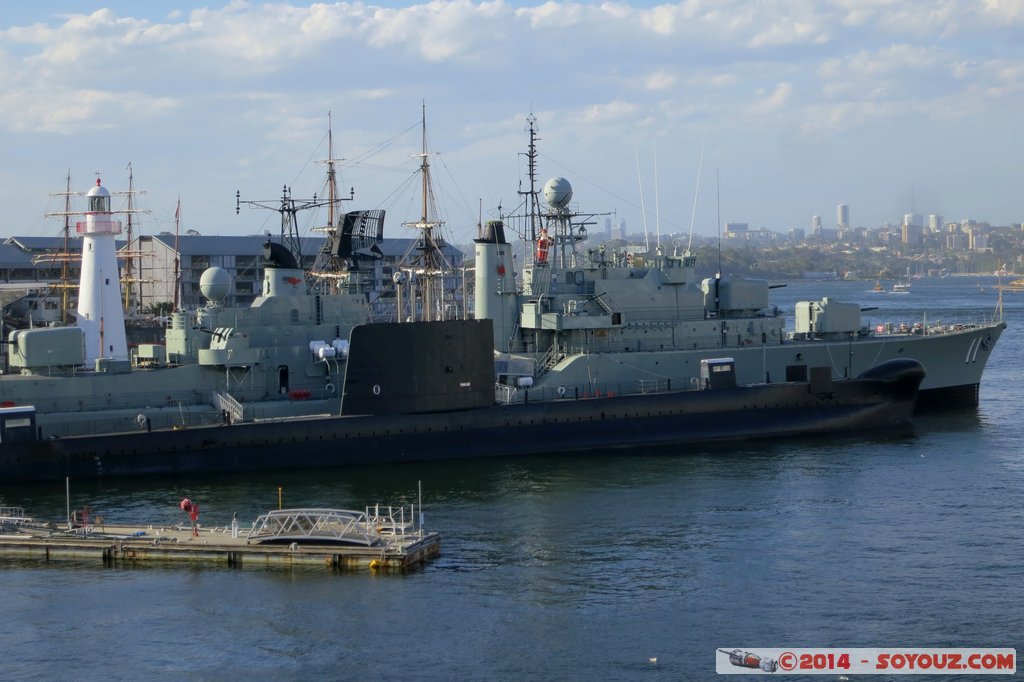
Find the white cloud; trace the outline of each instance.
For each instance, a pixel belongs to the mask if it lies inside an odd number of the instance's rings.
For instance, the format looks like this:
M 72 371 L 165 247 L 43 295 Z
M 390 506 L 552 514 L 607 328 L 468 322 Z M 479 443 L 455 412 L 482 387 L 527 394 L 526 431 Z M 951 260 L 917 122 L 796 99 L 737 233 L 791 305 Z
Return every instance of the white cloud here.
M 793 87 L 791 83 L 786 82 L 782 82 L 777 84 L 773 91 L 770 93 L 761 92 L 756 100 L 750 107 L 750 112 L 756 115 L 764 115 L 777 113 L 788 105 L 792 98 L 793 92 Z
M 535 7 L 517 9 L 515 15 L 528 18 L 531 28 L 548 30 L 555 29 L 566 29 L 581 23 L 584 17 L 585 9 L 582 5 L 569 2 L 558 2 L 551 0 Z
M 677 7 L 666 5 L 662 5 L 653 8 L 648 12 L 644 13 L 641 20 L 644 27 L 656 34 L 667 36 L 673 35 L 676 31 L 679 21 L 679 13 Z
M 1012 22 L 1013 23 L 1024 24 L 1024 5 L 1018 0 L 982 0 L 982 13 L 989 19 L 1001 25 Z
M 824 62 L 818 71 L 823 78 L 848 80 L 866 78 L 872 79 L 891 74 L 905 74 L 911 71 L 918 71 L 931 68 L 941 64 L 947 57 L 936 48 L 911 46 L 905 45 L 893 45 L 874 51 L 860 51 L 854 54 L 830 59 Z
M 579 115 L 579 120 L 588 123 L 598 123 L 605 124 L 611 122 L 619 121 L 632 115 L 637 111 L 637 105 L 620 100 L 615 100 L 611 102 L 603 104 L 595 104 L 585 108 Z
M 68 135 L 80 133 L 84 131 L 107 130 L 123 126 L 126 120 L 139 121 L 166 115 L 178 107 L 178 103 L 172 98 L 159 97 L 136 91 L 114 93 L 91 89 L 73 89 L 54 91 L 48 89 L 8 91 L 0 95 L 0 123 L 14 131 Z
M 677 80 L 675 76 L 664 70 L 660 70 L 647 76 L 645 80 L 645 85 L 646 89 L 654 91 L 668 90 L 674 86 Z

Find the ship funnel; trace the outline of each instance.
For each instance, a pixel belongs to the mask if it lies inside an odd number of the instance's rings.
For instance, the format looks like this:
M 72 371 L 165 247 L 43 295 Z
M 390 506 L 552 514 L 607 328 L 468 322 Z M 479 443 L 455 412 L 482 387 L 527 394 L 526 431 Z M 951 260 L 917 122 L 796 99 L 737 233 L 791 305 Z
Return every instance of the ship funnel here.
M 293 254 L 283 245 L 267 241 L 264 245 L 264 271 L 262 297 L 306 295 L 305 275 Z
M 511 245 L 505 240 L 503 221 L 493 220 L 486 223 L 480 237 L 475 240 L 475 316 L 477 320 L 490 319 L 494 321 L 494 337 L 496 349 L 506 351 L 513 343 L 517 328 L 516 322 L 519 304 Z
M 506 244 L 503 226 L 503 222 L 499 220 L 491 220 L 486 222 L 483 229 L 480 234 L 479 242 L 484 242 L 498 244 Z
M 284 245 L 268 241 L 263 246 L 264 267 L 292 269 L 301 269 L 295 257 Z

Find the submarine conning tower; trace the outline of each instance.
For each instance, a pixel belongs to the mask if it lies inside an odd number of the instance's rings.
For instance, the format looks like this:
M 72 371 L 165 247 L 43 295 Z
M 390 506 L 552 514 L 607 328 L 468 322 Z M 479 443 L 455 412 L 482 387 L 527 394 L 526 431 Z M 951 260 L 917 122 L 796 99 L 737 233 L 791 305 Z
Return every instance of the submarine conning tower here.
M 95 186 L 87 192 L 88 207 L 85 213 L 85 221 L 76 223 L 76 232 L 83 237 L 81 269 L 77 313 L 77 324 L 84 332 L 86 364 L 91 365 L 99 358 L 128 361 L 128 354 L 115 239 L 121 232 L 121 222 L 111 219 L 110 194 L 97 177 Z

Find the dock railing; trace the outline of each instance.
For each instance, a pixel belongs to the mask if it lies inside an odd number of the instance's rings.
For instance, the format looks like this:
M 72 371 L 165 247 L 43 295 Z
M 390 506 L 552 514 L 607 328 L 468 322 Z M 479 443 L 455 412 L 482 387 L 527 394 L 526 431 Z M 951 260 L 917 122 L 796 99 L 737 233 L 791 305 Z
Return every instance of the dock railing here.
M 406 521 L 405 508 L 382 507 L 378 505 L 362 511 L 338 509 L 310 508 L 275 510 L 259 516 L 248 535 L 249 542 L 266 543 L 283 543 L 292 542 L 346 544 L 372 546 L 409 535 L 422 535 L 422 529 L 417 530 L 412 521 Z M 414 512 L 410 509 L 410 519 L 414 518 Z

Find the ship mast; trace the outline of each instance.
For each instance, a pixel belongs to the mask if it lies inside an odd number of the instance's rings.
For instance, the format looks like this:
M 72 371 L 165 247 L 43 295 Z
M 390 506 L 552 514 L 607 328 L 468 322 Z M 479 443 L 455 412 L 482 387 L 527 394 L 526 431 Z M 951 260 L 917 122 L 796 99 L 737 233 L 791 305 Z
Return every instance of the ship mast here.
M 419 155 L 421 160 L 419 170 L 421 178 L 421 219 L 415 223 L 404 223 L 405 226 L 419 229 L 422 234 L 418 247 L 421 253 L 418 259 L 420 266 L 413 271 L 422 284 L 421 293 L 422 298 L 421 313 L 423 321 L 441 320 L 445 317 L 443 310 L 434 311 L 435 306 L 440 306 L 443 300 L 444 263 L 434 230 L 443 226 L 442 222 L 431 218 L 431 203 L 432 197 L 430 174 L 429 153 L 427 149 L 425 101 L 421 109 L 421 151 Z M 410 303 L 414 307 L 412 317 L 415 317 L 415 296 Z M 402 311 L 398 309 L 398 317 L 401 322 Z
M 312 199 L 295 199 L 292 195 L 291 188 L 284 184 L 280 199 L 275 203 L 265 200 L 241 200 L 240 191 L 236 190 L 236 215 L 240 212 L 240 208 L 243 203 L 252 208 L 262 208 L 278 212 L 281 217 L 280 241 L 295 258 L 297 263 L 301 266 L 303 261 L 297 218 L 298 212 L 309 209 L 324 206 L 327 202 L 320 199 L 314 194 Z
M 128 191 L 111 193 L 115 195 L 127 195 L 127 209 L 115 212 L 126 214 L 126 245 L 120 253 L 120 257 L 124 259 L 124 270 L 121 281 L 124 286 L 123 295 L 123 310 L 129 314 L 141 310 L 141 288 L 136 289 L 135 284 L 143 282 L 139 277 L 143 270 L 141 260 L 143 253 L 137 250 L 133 250 L 133 216 L 137 213 L 151 213 L 148 209 L 141 210 L 134 207 L 134 195 L 141 193 L 134 188 L 133 165 L 129 162 L 127 168 L 129 175 Z M 135 311 L 129 309 L 137 291 L 139 297 L 135 301 Z M 136 269 L 135 258 L 139 259 Z
M 537 153 L 536 142 L 540 139 L 537 134 L 538 130 L 536 125 L 537 119 L 531 112 L 527 119 L 529 138 L 529 142 L 527 155 L 528 165 L 529 191 L 525 192 L 521 190 L 517 193 L 526 196 L 528 201 L 529 241 L 531 245 L 537 242 L 537 225 L 540 220 L 539 211 L 539 199 L 536 184 L 537 162 Z
M 62 257 L 61 282 L 61 324 L 67 326 L 67 320 L 70 284 L 69 281 L 69 258 L 70 254 L 69 247 L 70 238 L 71 194 L 71 177 L 69 169 L 67 177 L 65 196 Z
M 69 308 L 70 290 L 78 285 L 70 282 L 70 263 L 80 260 L 80 255 L 70 253 L 70 244 L 71 216 L 76 215 L 71 206 L 71 197 L 79 193 L 71 191 L 71 175 L 69 170 L 66 179 L 66 188 L 64 192 L 53 193 L 49 196 L 64 196 L 64 210 L 59 212 L 47 213 L 47 217 L 63 216 L 64 220 L 62 250 L 58 253 L 50 253 L 33 257 L 33 263 L 37 264 L 45 262 L 51 264 L 58 260 L 61 264 L 61 272 L 60 283 L 50 287 L 60 289 L 60 320 L 62 325 L 67 325 Z
M 175 216 L 175 239 L 174 250 L 175 254 L 173 280 L 174 285 L 173 308 L 174 313 L 178 311 L 180 299 L 179 293 L 180 289 L 180 258 L 179 241 L 180 219 L 180 196 L 177 202 Z
M 129 178 L 127 198 L 126 238 L 129 251 L 132 247 L 133 235 L 133 220 L 132 222 L 134 190 L 133 179 L 133 169 L 131 163 L 128 164 Z M 125 267 L 124 278 L 125 282 L 124 297 L 124 309 L 128 311 L 134 290 L 133 265 L 133 259 L 130 254 L 125 257 Z
M 328 218 L 326 227 L 314 227 L 311 231 L 324 233 L 325 240 L 316 256 L 312 270 L 307 274 L 319 293 L 337 293 L 341 282 L 341 267 L 333 250 L 340 225 L 336 212 L 343 201 L 350 201 L 354 199 L 354 187 L 350 188 L 349 198 L 341 198 L 338 193 L 336 164 L 344 160 L 335 158 L 333 150 L 333 128 L 332 115 L 329 110 L 328 115 L 328 158 L 320 163 L 327 164 L 327 178 L 326 182 Z
M 328 129 L 328 157 L 327 161 L 328 171 L 328 226 L 333 228 L 335 225 L 334 211 L 337 200 L 336 195 L 337 191 L 336 182 L 335 160 L 333 153 L 333 136 L 332 115 L 329 110 L 328 115 L 329 126 Z

